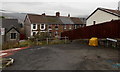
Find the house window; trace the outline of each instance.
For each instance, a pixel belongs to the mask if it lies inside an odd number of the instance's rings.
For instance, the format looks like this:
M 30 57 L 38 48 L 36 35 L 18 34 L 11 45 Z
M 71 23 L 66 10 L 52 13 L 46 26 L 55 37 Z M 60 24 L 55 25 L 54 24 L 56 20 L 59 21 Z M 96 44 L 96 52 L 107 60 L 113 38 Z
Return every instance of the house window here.
M 51 29 L 52 28 L 50 24 L 48 28 Z
M 35 36 L 38 32 L 39 31 L 32 31 L 31 34 L 31 36 Z
M 11 39 L 16 39 L 16 35 L 18 34 L 15 33 L 11 33 Z
M 66 29 L 66 25 L 64 25 L 64 29 Z
M 45 24 L 41 24 L 40 27 L 41 30 L 45 30 Z
M 82 23 L 81 25 L 78 26 L 82 27 Z
M 33 36 L 37 35 L 36 34 L 36 32 L 33 32 Z
M 55 25 L 55 30 L 58 30 L 58 25 Z
M 72 26 L 69 26 L 69 29 L 72 29 Z
M 48 31 L 52 30 L 52 25 L 48 25 Z
M 55 36 L 59 34 L 58 33 L 56 30 L 55 35 Z
M 49 32 L 49 35 L 52 36 L 52 32 Z
M 33 24 L 33 29 L 37 29 L 36 24 Z
M 77 25 L 74 25 L 74 28 L 77 29 Z
M 96 21 L 93 21 L 93 25 L 97 24 L 96 23 Z

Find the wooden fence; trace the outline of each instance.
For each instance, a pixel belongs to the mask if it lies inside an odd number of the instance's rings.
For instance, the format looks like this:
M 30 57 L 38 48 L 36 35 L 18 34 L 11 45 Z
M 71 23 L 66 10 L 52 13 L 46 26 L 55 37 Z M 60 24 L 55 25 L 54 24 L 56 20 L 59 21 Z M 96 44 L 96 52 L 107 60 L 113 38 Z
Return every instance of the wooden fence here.
M 103 38 L 120 38 L 120 20 L 116 20 L 112 21 L 103 23 L 90 26 L 82 27 L 84 28 L 80 28 L 73 30 L 64 32 L 60 35 L 63 37 L 67 36 L 67 38 L 68 36 L 70 40 L 79 39 L 88 39 L 92 37 Z

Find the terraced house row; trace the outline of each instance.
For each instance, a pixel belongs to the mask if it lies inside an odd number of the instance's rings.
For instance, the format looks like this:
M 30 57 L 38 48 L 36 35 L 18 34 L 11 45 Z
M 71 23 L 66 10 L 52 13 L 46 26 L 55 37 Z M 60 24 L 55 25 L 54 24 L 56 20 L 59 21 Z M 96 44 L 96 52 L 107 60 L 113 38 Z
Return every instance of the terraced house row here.
M 70 17 L 70 14 L 67 15 L 69 16 L 60 16 L 60 12 L 56 12 L 56 15 L 55 16 L 51 16 L 47 15 L 44 13 L 42 15 L 32 14 L 27 14 L 24 21 L 25 24 L 24 25 L 25 29 L 26 37 L 30 37 L 35 35 L 41 32 L 47 32 L 49 33 L 51 37 L 59 37 L 61 36 L 61 32 L 62 32 L 75 29 L 82 27 L 86 26 L 85 25 L 85 24 L 80 18 L 74 17 Z

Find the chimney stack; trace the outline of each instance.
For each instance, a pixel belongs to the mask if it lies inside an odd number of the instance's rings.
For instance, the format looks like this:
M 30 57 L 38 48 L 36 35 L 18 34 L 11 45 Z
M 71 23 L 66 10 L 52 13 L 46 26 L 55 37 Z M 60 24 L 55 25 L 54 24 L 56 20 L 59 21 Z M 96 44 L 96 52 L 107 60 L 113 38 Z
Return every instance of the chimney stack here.
M 70 17 L 70 14 L 68 14 L 68 17 Z
M 42 16 L 45 16 L 47 14 L 43 13 Z
M 59 17 L 60 16 L 60 12 L 56 12 L 56 16 Z

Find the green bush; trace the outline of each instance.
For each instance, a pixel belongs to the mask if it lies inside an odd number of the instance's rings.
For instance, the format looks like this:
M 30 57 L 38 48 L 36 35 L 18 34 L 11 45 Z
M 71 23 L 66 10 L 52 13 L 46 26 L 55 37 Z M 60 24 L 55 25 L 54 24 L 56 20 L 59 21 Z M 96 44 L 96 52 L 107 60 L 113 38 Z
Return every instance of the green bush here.
M 19 43 L 19 47 L 32 46 L 35 44 L 35 43 L 29 40 L 27 40 Z

